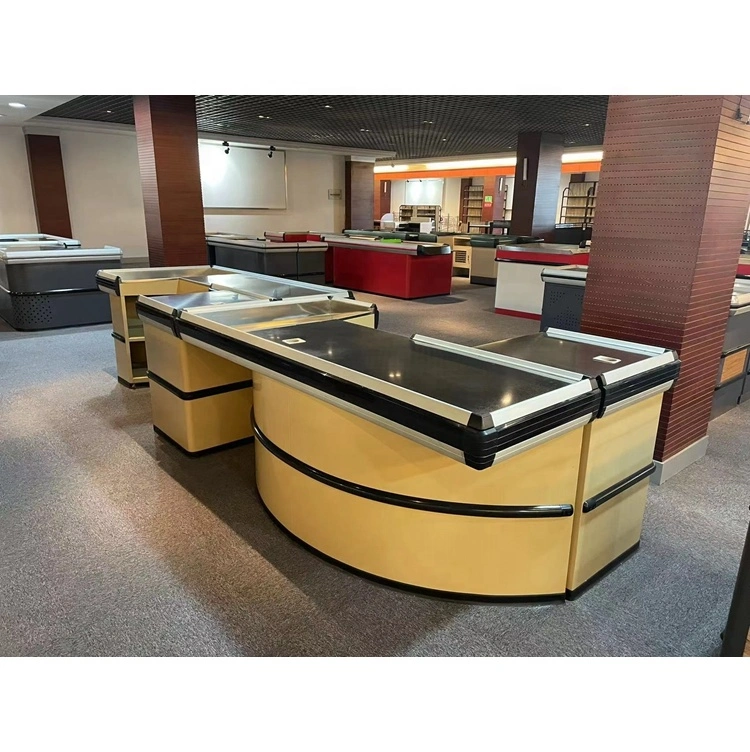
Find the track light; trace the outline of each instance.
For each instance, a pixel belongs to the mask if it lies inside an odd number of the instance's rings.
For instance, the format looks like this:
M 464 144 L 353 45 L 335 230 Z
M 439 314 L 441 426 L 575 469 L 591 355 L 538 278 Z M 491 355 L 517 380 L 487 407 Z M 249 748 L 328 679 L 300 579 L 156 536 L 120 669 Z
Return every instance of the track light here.
M 228 141 L 224 141 L 221 145 L 225 147 L 225 154 L 229 154 L 230 150 Z
M 268 157 L 271 158 L 273 157 L 273 153 L 274 153 L 276 149 L 274 146 L 270 146 L 269 148 Z

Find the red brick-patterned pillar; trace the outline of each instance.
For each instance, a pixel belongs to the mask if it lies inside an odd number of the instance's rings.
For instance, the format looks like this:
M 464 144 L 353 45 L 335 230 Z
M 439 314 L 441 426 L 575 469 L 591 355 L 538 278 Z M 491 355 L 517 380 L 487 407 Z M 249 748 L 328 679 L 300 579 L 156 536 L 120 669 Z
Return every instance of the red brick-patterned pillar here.
M 203 264 L 207 263 L 207 253 L 200 176 L 195 98 L 191 96 L 134 96 L 134 111 L 150 264 L 154 266 L 173 266 Z
M 554 236 L 561 175 L 561 163 L 563 151 L 563 135 L 551 133 L 531 132 L 518 134 L 516 156 L 517 160 L 515 175 L 510 232 L 514 234 L 539 236 L 552 242 Z
M 750 97 L 708 96 L 641 97 L 617 96 L 610 98 L 604 140 L 604 157 L 600 177 L 590 263 L 583 308 L 582 331 L 672 348 L 679 352 L 683 368 L 676 387 L 665 397 L 654 457 L 662 463 L 701 441 L 706 433 L 745 221 L 750 203 Z M 735 117 L 741 103 L 744 123 Z

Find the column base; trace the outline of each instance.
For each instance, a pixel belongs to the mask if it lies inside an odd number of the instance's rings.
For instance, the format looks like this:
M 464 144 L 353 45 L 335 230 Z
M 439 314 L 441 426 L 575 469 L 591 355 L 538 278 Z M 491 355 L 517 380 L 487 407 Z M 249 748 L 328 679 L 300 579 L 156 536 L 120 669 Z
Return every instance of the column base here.
M 690 465 L 704 457 L 706 453 L 708 444 L 708 436 L 706 436 L 687 447 L 675 455 L 661 462 L 655 461 L 656 469 L 651 478 L 651 483 L 655 485 L 661 485 L 675 475 L 683 470 Z

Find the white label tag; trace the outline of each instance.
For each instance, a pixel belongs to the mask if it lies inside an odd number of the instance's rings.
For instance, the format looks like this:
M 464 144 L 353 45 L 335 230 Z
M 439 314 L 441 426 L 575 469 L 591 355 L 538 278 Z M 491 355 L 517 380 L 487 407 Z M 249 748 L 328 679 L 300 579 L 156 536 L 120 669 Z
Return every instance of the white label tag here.
M 283 343 L 289 345 L 300 344 L 305 342 L 305 340 L 300 338 L 289 338 L 291 339 L 286 339 L 282 340 Z
M 593 357 L 594 360 L 612 364 L 616 364 L 620 362 L 620 359 L 610 357 L 602 355 Z

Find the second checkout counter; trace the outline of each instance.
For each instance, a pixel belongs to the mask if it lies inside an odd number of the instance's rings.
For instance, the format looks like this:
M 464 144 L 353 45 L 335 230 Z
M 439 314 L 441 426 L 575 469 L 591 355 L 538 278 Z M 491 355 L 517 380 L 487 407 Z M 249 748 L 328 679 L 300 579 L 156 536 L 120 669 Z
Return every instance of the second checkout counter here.
M 478 600 L 574 597 L 637 546 L 661 398 L 677 376 L 679 363 L 671 351 L 569 332 L 555 332 L 473 348 L 417 335 L 410 338 L 373 329 L 375 312 L 362 303 L 358 311 L 342 309 L 350 300 L 307 301 L 255 304 L 243 301 L 191 306 L 189 300 L 140 298 L 137 309 L 149 329 L 149 364 L 159 362 L 172 387 L 190 368 L 184 355 L 189 344 L 196 364 L 205 353 L 227 361 L 225 367 L 210 359 L 208 373 L 237 368 L 226 380 L 242 390 L 252 373 L 252 417 L 242 410 L 255 435 L 256 483 L 265 507 L 280 526 L 308 549 L 361 575 L 422 592 Z

